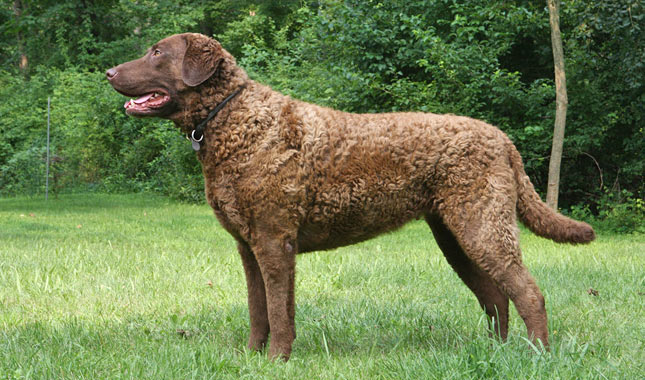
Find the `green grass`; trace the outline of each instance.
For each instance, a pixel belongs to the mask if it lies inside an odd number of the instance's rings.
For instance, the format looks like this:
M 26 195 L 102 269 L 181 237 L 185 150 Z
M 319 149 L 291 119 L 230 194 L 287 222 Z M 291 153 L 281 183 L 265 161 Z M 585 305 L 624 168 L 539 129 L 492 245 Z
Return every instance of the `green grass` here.
M 445 379 L 478 378 L 526 379 L 644 379 L 645 373 L 645 236 L 599 235 L 597 242 L 587 246 L 558 245 L 522 230 L 523 257 L 546 297 L 552 346 L 550 353 L 536 353 L 527 342 L 524 325 L 513 309 L 509 342 L 502 344 L 488 337 L 485 319 L 475 299 L 445 262 L 424 222 L 413 222 L 400 231 L 357 245 L 333 251 L 303 255 L 298 258 L 296 327 L 298 334 L 289 363 L 272 362 L 264 355 L 245 350 L 248 326 L 245 282 L 242 267 L 232 238 L 219 226 L 208 206 L 185 205 L 150 195 L 74 195 L 47 202 L 23 198 L 0 199 L 0 379 Z M 587 294 L 590 287 L 599 292 L 597 296 Z

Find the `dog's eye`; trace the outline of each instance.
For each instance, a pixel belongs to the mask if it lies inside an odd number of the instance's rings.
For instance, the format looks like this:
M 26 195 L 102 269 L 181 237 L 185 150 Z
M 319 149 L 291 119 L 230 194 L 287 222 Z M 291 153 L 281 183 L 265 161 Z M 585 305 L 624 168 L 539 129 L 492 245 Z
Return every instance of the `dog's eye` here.
M 156 57 L 157 56 L 161 55 L 161 51 L 157 49 L 155 50 L 154 51 L 152 55 Z

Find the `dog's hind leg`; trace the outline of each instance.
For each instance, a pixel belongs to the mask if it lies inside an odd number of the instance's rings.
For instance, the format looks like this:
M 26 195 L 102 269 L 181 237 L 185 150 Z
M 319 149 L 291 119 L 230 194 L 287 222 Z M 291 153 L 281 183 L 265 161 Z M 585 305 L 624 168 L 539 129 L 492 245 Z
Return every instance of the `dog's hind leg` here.
M 267 343 L 269 332 L 269 323 L 266 299 L 265 288 L 261 272 L 256 259 L 249 246 L 241 240 L 238 244 L 238 250 L 242 260 L 246 276 L 248 296 L 248 302 L 250 321 L 250 334 L 248 344 L 248 348 L 254 350 L 262 350 Z
M 548 345 L 547 319 L 544 298 L 532 276 L 522 262 L 518 239 L 518 231 L 516 225 L 516 200 L 511 191 L 507 189 L 497 172 L 498 177 L 488 179 L 484 188 L 478 189 L 472 188 L 460 193 L 461 197 L 455 197 L 446 200 L 446 206 L 442 213 L 442 220 L 455 237 L 466 256 L 482 271 L 492 278 L 502 292 L 509 296 L 526 325 L 529 337 L 535 342 L 540 339 L 544 347 Z
M 501 291 L 489 275 L 488 275 L 470 260 L 466 255 L 449 229 L 446 227 L 441 218 L 435 215 L 427 215 L 426 220 L 432 230 L 436 241 L 439 247 L 442 251 L 448 262 L 462 280 L 476 296 L 481 306 L 489 317 L 489 325 L 492 333 L 496 334 L 503 340 L 507 339 L 508 325 L 508 311 L 509 301 L 508 296 Z

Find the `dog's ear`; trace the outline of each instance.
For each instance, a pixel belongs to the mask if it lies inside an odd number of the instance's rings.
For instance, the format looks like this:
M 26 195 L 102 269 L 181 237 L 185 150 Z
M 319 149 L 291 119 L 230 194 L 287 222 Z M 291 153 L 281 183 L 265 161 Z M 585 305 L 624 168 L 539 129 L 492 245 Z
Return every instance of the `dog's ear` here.
M 212 76 L 223 59 L 222 48 L 220 44 L 214 40 L 203 35 L 197 34 L 188 34 L 186 37 L 186 45 L 187 45 L 182 64 L 182 79 L 186 85 L 193 87 L 202 83 Z

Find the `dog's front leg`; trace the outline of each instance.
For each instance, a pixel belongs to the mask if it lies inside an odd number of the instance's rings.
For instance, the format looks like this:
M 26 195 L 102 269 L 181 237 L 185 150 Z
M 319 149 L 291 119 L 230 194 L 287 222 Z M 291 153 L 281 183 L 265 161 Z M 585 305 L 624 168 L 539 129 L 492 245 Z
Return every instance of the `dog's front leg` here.
M 266 295 L 266 303 L 271 335 L 269 354 L 271 358 L 281 357 L 284 361 L 289 359 L 295 335 L 295 325 L 294 321 L 295 313 L 294 294 L 295 262 L 296 248 L 294 243 L 280 234 L 263 235 L 252 248 L 261 272 L 264 283 Z
M 238 241 L 238 250 L 241 257 L 245 272 L 247 284 L 248 296 L 248 302 L 250 321 L 250 334 L 248 344 L 248 348 L 254 350 L 262 350 L 267 342 L 269 333 L 269 323 L 267 311 L 267 303 L 263 278 L 255 256 L 246 242 Z

